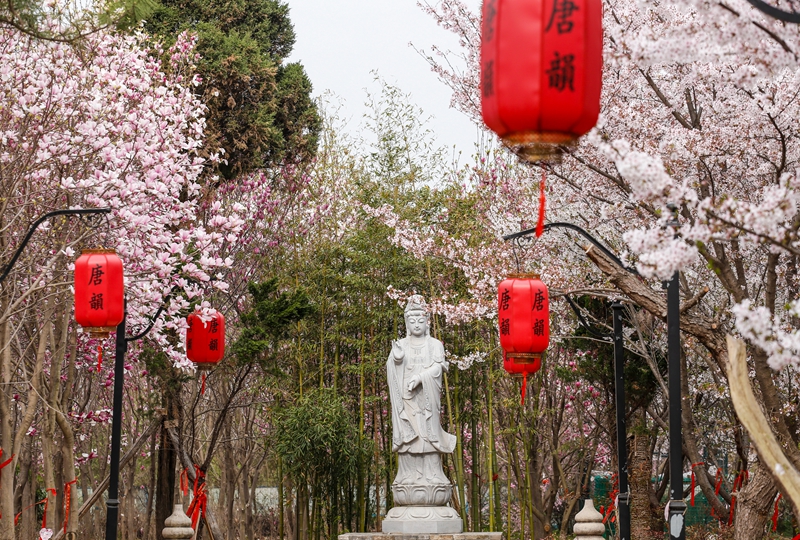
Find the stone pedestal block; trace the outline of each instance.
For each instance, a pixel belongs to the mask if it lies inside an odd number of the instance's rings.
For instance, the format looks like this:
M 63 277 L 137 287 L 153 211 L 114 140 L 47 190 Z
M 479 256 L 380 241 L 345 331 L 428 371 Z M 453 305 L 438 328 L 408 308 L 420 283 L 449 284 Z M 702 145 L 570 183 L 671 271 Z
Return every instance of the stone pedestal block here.
M 456 534 L 462 532 L 462 521 L 460 516 L 453 508 L 446 506 L 410 506 L 396 506 L 390 510 L 382 522 L 382 533 L 394 533 L 415 535 L 426 534 Z
M 411 533 L 407 534 L 395 533 L 350 533 L 339 535 L 338 540 L 503 540 L 503 532 L 458 533 L 449 534 L 443 533 Z

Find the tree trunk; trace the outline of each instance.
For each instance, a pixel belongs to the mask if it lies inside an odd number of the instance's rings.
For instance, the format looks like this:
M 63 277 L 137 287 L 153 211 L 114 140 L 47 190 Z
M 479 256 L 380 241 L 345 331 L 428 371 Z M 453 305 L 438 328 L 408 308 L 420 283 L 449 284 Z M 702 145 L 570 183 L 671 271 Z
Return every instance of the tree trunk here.
M 147 490 L 147 501 L 144 522 L 144 526 L 142 538 L 145 540 L 150 540 L 150 531 L 152 524 L 154 496 L 155 491 L 156 471 L 157 460 L 156 455 L 156 439 L 157 435 L 154 430 L 151 440 L 150 449 L 150 477 Z
M 155 497 L 156 518 L 155 527 L 157 540 L 164 540 L 162 534 L 165 520 L 170 516 L 173 510 L 173 497 L 176 479 L 177 452 L 172 443 L 165 423 L 161 426 L 158 456 L 158 476 Z M 168 402 L 167 410 L 170 410 Z
M 631 416 L 632 431 L 635 433 L 629 455 L 629 488 L 631 495 L 630 509 L 631 529 L 631 538 L 644 540 L 653 536 L 652 525 L 652 517 L 649 492 L 652 472 L 651 437 L 647 432 L 645 409 L 640 409 Z
M 773 512 L 773 503 L 778 491 L 769 472 L 765 468 L 758 459 L 750 470 L 750 480 L 738 493 L 735 509 L 734 522 L 735 531 L 734 540 L 756 540 L 766 537 L 766 525 Z

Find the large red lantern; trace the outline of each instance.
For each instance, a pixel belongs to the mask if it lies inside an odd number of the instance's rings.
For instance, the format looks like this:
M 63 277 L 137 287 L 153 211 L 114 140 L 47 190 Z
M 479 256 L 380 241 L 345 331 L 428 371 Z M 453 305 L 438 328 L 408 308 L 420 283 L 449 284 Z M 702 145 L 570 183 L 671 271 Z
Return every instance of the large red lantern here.
M 504 356 L 504 369 L 511 374 L 523 376 L 523 400 L 528 375 L 537 372 L 541 367 L 542 355 L 549 345 L 549 299 L 547 287 L 538 277 L 532 274 L 515 274 L 510 276 L 498 286 L 498 320 L 500 332 L 500 343 Z
M 83 251 L 75 263 L 74 276 L 75 310 L 76 320 L 90 336 L 104 338 L 117 327 L 124 317 L 124 297 L 123 266 L 114 249 L 92 249 Z
M 595 125 L 599 114 L 602 77 L 602 0 L 484 0 L 481 55 L 481 89 L 483 118 L 487 126 L 495 132 L 520 156 L 531 161 L 559 159 L 562 148 L 572 145 Z
M 186 335 L 186 350 L 189 360 L 195 363 L 198 370 L 210 370 L 223 358 L 225 349 L 225 320 L 223 315 L 218 312 L 208 316 L 210 320 L 203 321 L 199 313 L 195 312 L 187 317 L 188 328 Z

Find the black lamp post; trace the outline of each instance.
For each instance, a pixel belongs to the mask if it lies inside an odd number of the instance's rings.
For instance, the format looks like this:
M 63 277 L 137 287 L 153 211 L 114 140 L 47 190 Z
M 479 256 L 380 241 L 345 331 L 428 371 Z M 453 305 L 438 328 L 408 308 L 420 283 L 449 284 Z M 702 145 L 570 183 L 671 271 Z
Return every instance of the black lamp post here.
M 666 284 L 667 294 L 667 327 L 668 353 L 669 429 L 670 489 L 670 499 L 668 503 L 668 525 L 671 539 L 685 540 L 686 533 L 684 516 L 687 509 L 683 493 L 682 413 L 681 372 L 680 309 L 679 274 L 677 270 Z M 678 207 L 670 203 L 668 207 L 674 216 L 668 225 L 677 231 L 678 225 Z
M 119 501 L 118 497 L 119 485 L 119 467 L 121 444 L 121 419 L 123 407 L 124 359 L 129 343 L 145 337 L 152 329 L 165 308 L 168 301 L 177 289 L 177 287 L 173 287 L 151 320 L 146 329 L 131 337 L 126 337 L 127 301 L 122 321 L 117 327 L 115 341 L 114 387 L 113 394 L 109 484 L 108 489 L 106 531 L 105 540 L 117 540 Z
M 668 504 L 670 536 L 678 540 L 685 540 L 684 515 L 687 507 L 683 498 L 683 466 L 681 409 L 680 319 L 680 302 L 677 271 L 669 283 L 667 295 L 668 356 L 669 382 L 668 395 L 670 407 L 669 420 L 670 500 Z M 618 503 L 620 540 L 630 540 L 630 496 L 628 487 L 627 438 L 625 418 L 624 367 L 624 348 L 623 339 L 622 304 L 616 301 L 612 306 L 613 313 L 615 373 L 615 401 L 616 409 L 619 492 Z M 565 228 L 579 233 L 623 269 L 638 276 L 636 269 L 627 266 L 615 255 L 581 227 L 567 222 L 556 222 L 543 225 L 544 232 L 556 228 Z M 502 237 L 506 240 L 515 240 L 535 233 L 536 229 L 532 228 Z M 677 227 L 677 217 L 669 225 Z M 577 307 L 567 298 L 572 308 L 577 311 Z M 582 324 L 586 325 L 579 313 Z

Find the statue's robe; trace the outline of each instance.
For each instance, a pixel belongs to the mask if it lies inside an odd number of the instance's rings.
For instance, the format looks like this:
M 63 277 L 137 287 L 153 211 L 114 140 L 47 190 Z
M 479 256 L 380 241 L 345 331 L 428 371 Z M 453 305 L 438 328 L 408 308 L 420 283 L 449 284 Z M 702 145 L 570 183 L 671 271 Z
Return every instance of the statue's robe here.
M 390 393 L 392 414 L 392 433 L 393 451 L 400 453 L 422 454 L 427 453 L 452 453 L 456 444 L 456 437 L 444 431 L 440 422 L 441 406 L 441 392 L 443 372 L 448 367 L 444 357 L 444 347 L 440 341 L 427 335 L 421 347 L 413 347 L 408 337 L 397 341 L 404 352 L 403 360 L 396 362 L 392 350 L 387 361 L 387 375 Z M 406 386 L 414 375 L 419 375 L 422 383 L 409 392 Z

